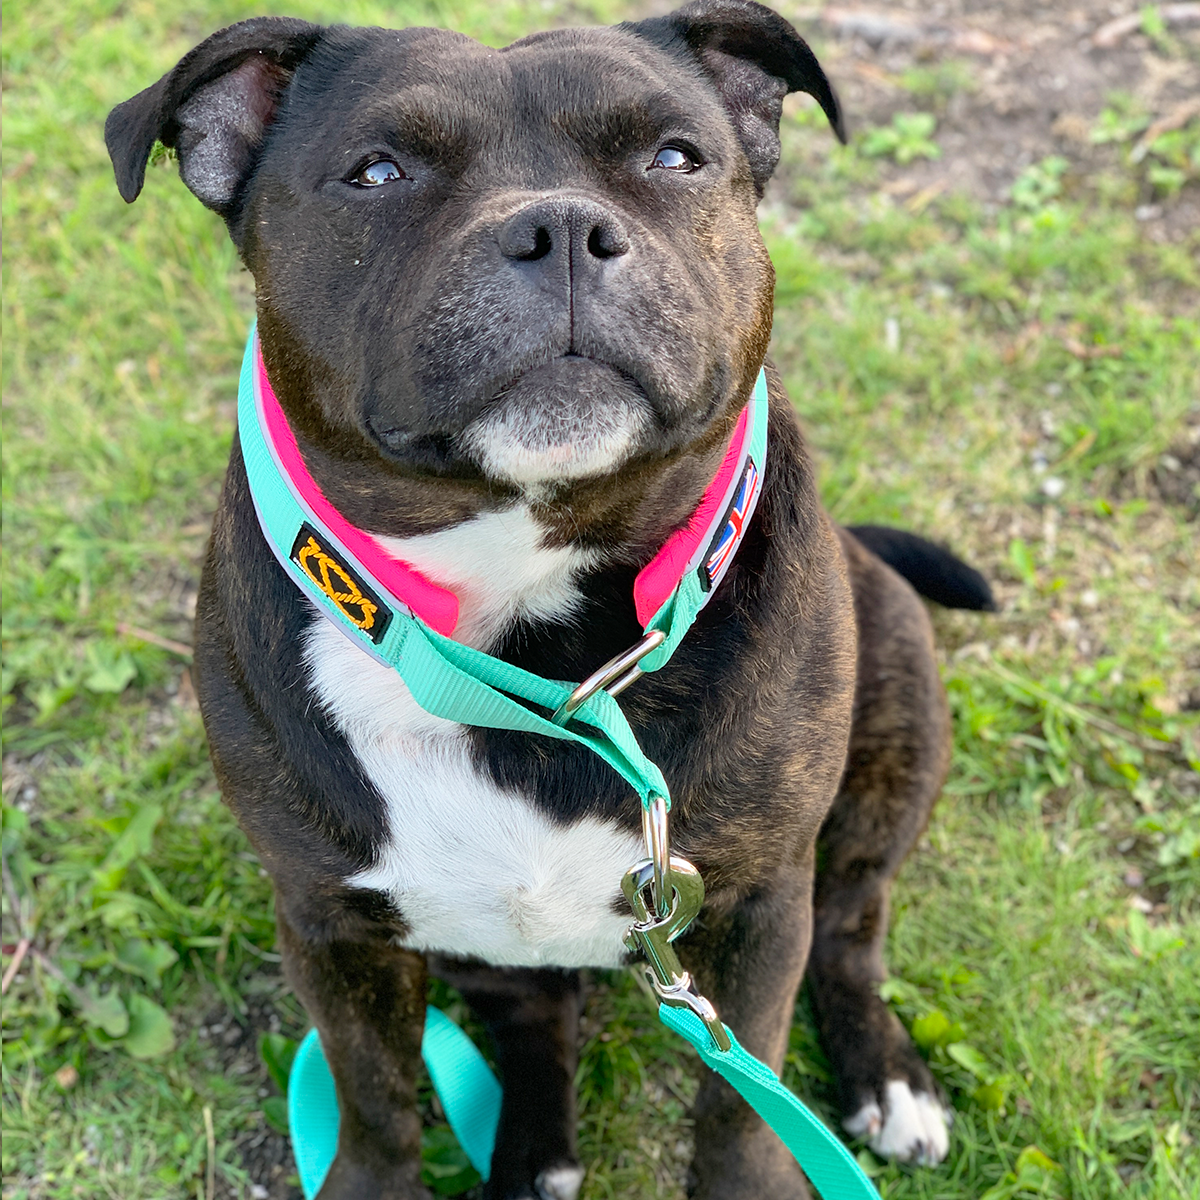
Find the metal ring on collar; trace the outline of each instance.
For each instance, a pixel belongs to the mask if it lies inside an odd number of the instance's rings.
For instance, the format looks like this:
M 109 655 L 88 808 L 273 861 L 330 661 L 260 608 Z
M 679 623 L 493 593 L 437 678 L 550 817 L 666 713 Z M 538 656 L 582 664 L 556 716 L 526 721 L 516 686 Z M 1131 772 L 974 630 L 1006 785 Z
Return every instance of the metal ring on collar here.
M 624 690 L 642 674 L 639 664 L 641 659 L 662 644 L 666 636 L 661 630 L 651 630 L 643 635 L 632 647 L 610 660 L 582 682 L 555 711 L 551 718 L 554 724 L 564 726 L 575 711 L 600 690 L 604 689 L 614 696 Z

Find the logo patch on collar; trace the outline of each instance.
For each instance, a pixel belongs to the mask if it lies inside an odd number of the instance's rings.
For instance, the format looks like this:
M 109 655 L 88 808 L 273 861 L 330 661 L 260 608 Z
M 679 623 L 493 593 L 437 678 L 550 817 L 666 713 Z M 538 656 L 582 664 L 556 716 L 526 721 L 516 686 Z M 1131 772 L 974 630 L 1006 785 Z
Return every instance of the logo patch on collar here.
M 745 526 L 758 486 L 758 471 L 752 459 L 747 458 L 741 481 L 729 506 L 724 524 L 711 543 L 699 571 L 700 583 L 705 591 L 711 590 L 719 581 L 732 559 L 745 531 Z
M 337 558 L 317 531 L 307 523 L 303 523 L 293 545 L 290 557 L 321 592 L 325 594 L 351 623 L 369 635 L 374 643 L 379 644 L 392 619 L 392 612 L 355 573 Z

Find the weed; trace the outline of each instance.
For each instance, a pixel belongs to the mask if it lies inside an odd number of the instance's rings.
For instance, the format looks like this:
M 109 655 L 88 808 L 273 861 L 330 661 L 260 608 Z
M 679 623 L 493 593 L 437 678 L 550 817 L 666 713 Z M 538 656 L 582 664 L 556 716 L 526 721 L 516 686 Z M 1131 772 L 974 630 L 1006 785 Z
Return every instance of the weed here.
M 1019 208 L 1036 213 L 1045 213 L 1050 203 L 1062 192 L 1062 179 L 1069 166 L 1068 161 L 1060 156 L 1050 156 L 1027 168 L 1017 178 L 1011 189 L 1012 203 Z
M 1184 108 L 1185 119 L 1181 126 L 1172 121 L 1154 122 L 1128 95 L 1117 93 L 1109 97 L 1109 103 L 1099 116 L 1091 132 L 1091 140 L 1096 144 L 1115 143 L 1122 146 L 1127 165 L 1137 170 L 1138 176 L 1161 198 L 1175 197 L 1188 182 L 1200 179 L 1200 120 L 1194 109 Z
M 937 124 L 936 117 L 929 113 L 895 113 L 890 125 L 871 129 L 862 138 L 860 144 L 861 153 L 868 157 L 892 157 L 897 163 L 906 164 L 917 158 L 937 159 L 941 153 L 940 147 L 931 139 Z
M 901 85 L 913 96 L 930 101 L 937 105 L 943 105 L 957 93 L 974 90 L 974 75 L 969 65 L 960 60 L 948 59 L 929 64 L 914 65 L 906 69 L 901 76 Z

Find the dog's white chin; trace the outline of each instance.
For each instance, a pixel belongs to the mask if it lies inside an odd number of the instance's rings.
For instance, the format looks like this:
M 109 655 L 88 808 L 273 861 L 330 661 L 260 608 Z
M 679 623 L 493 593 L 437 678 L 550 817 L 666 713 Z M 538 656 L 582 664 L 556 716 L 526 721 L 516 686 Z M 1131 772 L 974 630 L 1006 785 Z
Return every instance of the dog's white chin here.
M 651 430 L 651 419 L 643 404 L 619 395 L 601 404 L 582 402 L 577 398 L 520 404 L 504 404 L 472 423 L 464 433 L 464 445 L 488 477 L 525 487 L 567 482 L 609 474 L 631 458 Z

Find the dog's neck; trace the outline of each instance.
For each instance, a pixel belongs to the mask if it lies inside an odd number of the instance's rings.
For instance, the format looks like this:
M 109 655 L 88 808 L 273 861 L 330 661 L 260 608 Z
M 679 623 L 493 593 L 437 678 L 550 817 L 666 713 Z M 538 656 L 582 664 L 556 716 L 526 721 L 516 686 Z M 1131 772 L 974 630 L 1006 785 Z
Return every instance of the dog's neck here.
M 517 620 L 553 622 L 568 621 L 582 600 L 577 582 L 581 574 L 600 563 L 600 551 L 572 545 L 547 546 L 544 527 L 537 521 L 527 503 L 496 511 L 487 511 L 438 532 L 406 538 L 378 537 L 380 544 L 396 558 L 411 565 L 425 577 L 452 591 L 458 600 L 458 619 L 454 629 L 454 639 L 482 650 L 491 650 Z
M 238 406 L 244 434 L 267 449 L 255 457 L 256 471 L 268 474 L 251 480 L 252 492 L 268 484 L 271 475 L 298 500 L 308 515 L 298 542 L 272 546 L 281 559 L 290 552 L 310 580 L 332 597 L 336 589 L 302 565 L 310 551 L 296 549 L 311 534 L 340 547 L 346 562 L 331 568 L 339 573 L 344 565 L 363 573 L 369 592 L 383 590 L 435 629 L 481 648 L 493 644 L 516 619 L 559 620 L 569 617 L 580 597 L 574 581 L 581 572 L 602 562 L 601 550 L 582 542 L 549 539 L 527 503 L 485 511 L 433 533 L 396 538 L 367 532 L 351 523 L 327 498 L 308 469 L 294 433 L 272 387 L 256 338 L 252 338 L 246 361 L 251 380 L 248 407 Z M 757 501 L 766 449 L 767 395 L 765 377 L 760 374 L 753 396 L 738 417 L 719 467 L 687 521 L 676 527 L 635 577 L 632 596 L 639 623 L 645 630 L 688 578 L 705 594 L 715 590 L 729 566 Z M 313 542 L 314 561 L 333 562 Z

